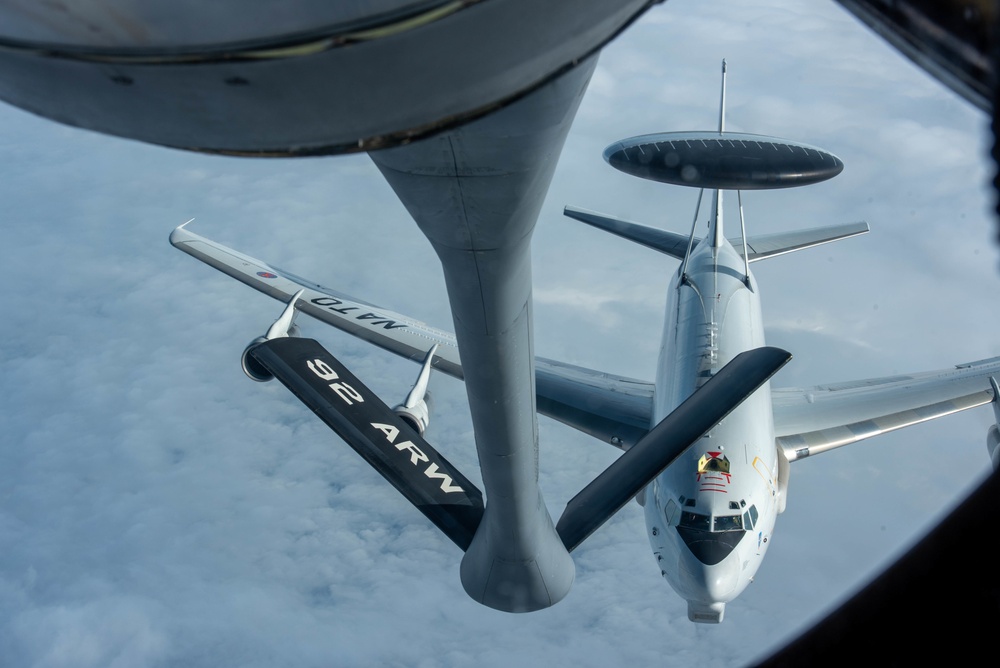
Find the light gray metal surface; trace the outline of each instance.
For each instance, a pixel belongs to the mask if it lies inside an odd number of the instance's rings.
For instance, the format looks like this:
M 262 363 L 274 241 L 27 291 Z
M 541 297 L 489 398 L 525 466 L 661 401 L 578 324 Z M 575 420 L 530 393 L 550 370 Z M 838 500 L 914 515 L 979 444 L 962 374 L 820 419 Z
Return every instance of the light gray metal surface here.
M 749 263 L 765 259 L 855 236 L 869 232 L 868 223 L 861 222 L 819 227 L 788 232 L 750 236 L 746 241 Z M 736 243 L 740 239 L 731 239 L 737 253 L 743 255 L 743 248 Z
M 485 516 L 460 566 L 463 585 L 472 598 L 489 606 L 508 611 L 527 611 L 547 607 L 564 598 L 572 584 L 575 571 L 573 562 L 555 530 L 538 485 L 538 455 L 531 300 L 530 239 L 567 132 L 597 61 L 594 57 L 563 76 L 491 116 L 420 142 L 370 155 L 433 246 L 442 263 L 458 341 L 487 500 Z
M 664 579 L 688 604 L 688 619 L 701 623 L 720 623 L 724 617 L 725 606 L 749 586 L 764 557 L 779 509 L 777 476 L 779 465 L 773 430 L 769 382 L 755 392 L 665 469 L 646 490 L 651 497 L 644 506 L 648 539 Z M 755 277 L 744 275 L 745 263 L 724 235 L 720 190 L 716 192 L 707 236 L 693 248 L 684 272 L 676 271 L 670 282 L 654 396 L 654 421 L 665 418 L 741 352 L 766 346 L 760 296 Z M 714 531 L 715 518 L 728 518 L 733 522 L 742 522 L 742 513 L 753 506 L 758 513 L 752 535 L 742 523 L 736 531 Z
M 542 358 L 536 358 L 536 385 L 537 407 L 539 413 L 557 420 L 604 442 L 625 450 L 636 444 L 649 431 L 652 418 L 653 385 L 649 382 L 610 374 Z
M 679 234 L 637 224 L 618 218 L 576 207 L 566 206 L 564 210 L 564 215 L 594 227 L 645 246 L 678 259 L 683 259 L 689 245 L 689 236 Z
M 776 436 L 789 461 L 793 461 L 894 430 L 989 403 L 994 399 L 989 378 L 1000 375 L 1000 357 L 960 365 L 948 370 L 830 384 L 808 388 L 783 388 L 772 393 Z
M 748 237 L 746 241 L 746 253 L 749 263 L 866 233 L 870 229 L 866 222 L 860 222 Z M 683 260 L 689 244 L 689 237 L 675 233 L 642 225 L 604 214 L 566 205 L 563 212 L 566 216 L 679 259 Z M 740 256 L 744 255 L 744 245 L 741 237 L 730 237 L 729 241 Z

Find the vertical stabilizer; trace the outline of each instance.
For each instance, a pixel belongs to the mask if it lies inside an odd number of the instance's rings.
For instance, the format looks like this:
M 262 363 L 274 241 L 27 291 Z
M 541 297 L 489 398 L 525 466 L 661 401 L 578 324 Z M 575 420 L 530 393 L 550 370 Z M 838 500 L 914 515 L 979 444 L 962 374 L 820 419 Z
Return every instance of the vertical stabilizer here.
M 714 190 L 714 196 L 712 216 L 709 233 L 712 247 L 717 248 L 721 247 L 725 241 L 723 219 L 723 190 Z
M 716 190 L 714 196 L 712 215 L 709 234 L 713 248 L 717 248 L 721 246 L 724 240 L 723 211 L 723 197 L 722 190 Z M 726 73 L 727 69 L 725 58 L 722 62 L 721 92 L 720 97 L 719 126 L 719 135 L 723 134 L 725 130 Z
M 726 84 L 726 76 L 727 66 L 724 58 L 722 61 L 722 72 L 721 95 L 719 121 L 719 133 L 722 134 L 725 130 L 725 106 Z

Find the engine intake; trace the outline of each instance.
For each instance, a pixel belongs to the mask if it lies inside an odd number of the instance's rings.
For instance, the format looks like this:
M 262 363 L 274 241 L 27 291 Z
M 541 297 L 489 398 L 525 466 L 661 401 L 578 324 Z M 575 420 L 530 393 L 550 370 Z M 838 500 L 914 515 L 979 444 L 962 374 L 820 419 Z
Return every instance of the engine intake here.
M 429 392 L 425 392 L 423 399 L 419 401 L 412 406 L 405 404 L 396 405 L 393 409 L 394 413 L 397 415 L 422 436 L 423 436 L 428 426 L 431 400 L 431 396 Z
M 241 358 L 241 364 L 243 372 L 252 380 L 259 382 L 266 382 L 273 379 L 273 375 L 250 354 L 252 350 L 262 343 L 268 340 L 265 337 L 261 336 L 252 340 L 243 351 Z

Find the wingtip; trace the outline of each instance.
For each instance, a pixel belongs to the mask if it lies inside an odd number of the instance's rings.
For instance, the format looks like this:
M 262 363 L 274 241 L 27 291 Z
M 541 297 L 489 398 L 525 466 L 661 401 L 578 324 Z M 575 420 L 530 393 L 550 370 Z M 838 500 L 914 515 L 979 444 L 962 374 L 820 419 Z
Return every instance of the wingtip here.
M 175 228 L 171 233 L 169 239 L 170 243 L 175 246 L 187 240 L 187 237 L 185 227 L 192 222 L 193 222 L 194 218 L 192 218 Z

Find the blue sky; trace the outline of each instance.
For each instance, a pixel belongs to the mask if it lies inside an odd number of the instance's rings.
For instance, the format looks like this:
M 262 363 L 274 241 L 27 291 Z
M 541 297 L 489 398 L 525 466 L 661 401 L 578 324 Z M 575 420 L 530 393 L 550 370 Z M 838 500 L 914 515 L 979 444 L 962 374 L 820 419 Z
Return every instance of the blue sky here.
M 450 330 L 450 315 L 437 259 L 367 157 L 253 161 L 189 154 L 66 128 L 3 105 L 0 109 L 0 197 L 5 204 L 0 389 L 0 664 L 32 666 L 508 665 L 642 663 L 711 666 L 741 665 L 784 641 L 864 582 L 961 498 L 989 470 L 984 437 L 993 416 L 983 409 L 899 432 L 795 464 L 789 502 L 757 581 L 729 608 L 722 627 L 694 626 L 654 565 L 638 506 L 629 505 L 576 552 L 577 580 L 570 595 L 551 610 L 512 616 L 476 605 L 463 593 L 458 576 L 459 553 L 280 386 L 250 384 L 239 370 L 238 355 L 277 316 L 280 306 L 169 247 L 171 228 L 194 216 L 193 230 L 348 293 Z M 537 353 L 639 378 L 653 378 L 667 285 L 675 261 L 561 217 L 562 206 L 572 204 L 683 232 L 689 229 L 697 192 L 628 178 L 600 160 L 605 145 L 633 134 L 715 127 L 720 59 L 729 61 L 727 129 L 780 136 L 824 147 L 845 161 L 844 174 L 816 187 L 745 195 L 746 223 L 753 234 L 867 219 L 874 231 L 864 237 L 756 264 L 769 340 L 796 357 L 772 382 L 782 387 L 940 368 L 1000 354 L 995 298 L 998 280 L 985 118 L 892 50 L 833 3 L 669 0 L 605 49 L 569 139 L 538 224 L 533 245 Z M 552 514 L 617 455 L 614 450 L 543 418 L 540 423 L 543 491 Z M 319 338 L 388 401 L 404 397 L 417 368 L 303 318 L 304 335 Z M 462 384 L 437 376 L 429 440 L 473 478 L 479 476 Z

